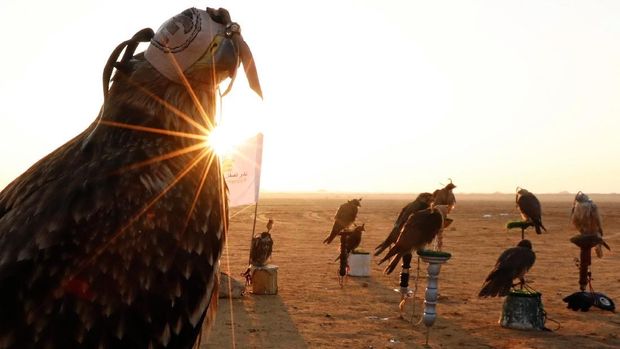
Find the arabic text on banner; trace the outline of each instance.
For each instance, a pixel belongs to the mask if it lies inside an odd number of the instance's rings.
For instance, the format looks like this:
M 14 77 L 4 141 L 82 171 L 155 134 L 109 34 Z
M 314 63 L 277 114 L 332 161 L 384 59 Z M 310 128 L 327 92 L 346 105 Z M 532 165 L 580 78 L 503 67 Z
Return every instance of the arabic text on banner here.
M 229 206 L 231 207 L 254 204 L 258 201 L 260 181 L 263 141 L 263 133 L 258 133 L 257 135 L 246 140 L 239 145 L 232 151 L 221 157 L 222 167 L 223 172 L 229 191 Z

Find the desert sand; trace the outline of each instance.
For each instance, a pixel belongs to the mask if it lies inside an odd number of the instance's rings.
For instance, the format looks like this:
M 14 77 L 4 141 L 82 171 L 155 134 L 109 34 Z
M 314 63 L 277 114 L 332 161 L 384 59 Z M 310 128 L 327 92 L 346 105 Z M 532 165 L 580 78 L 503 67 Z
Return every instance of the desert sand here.
M 398 286 L 400 267 L 391 275 L 385 275 L 373 256 L 370 277 L 349 277 L 343 289 L 337 281 L 338 240 L 328 246 L 321 243 L 333 223 L 333 217 L 340 204 L 354 197 L 364 197 L 356 222 L 367 224 L 360 248 L 369 252 L 385 238 L 400 210 L 414 195 L 352 195 L 322 193 L 313 195 L 263 195 L 258 206 L 257 233 L 263 231 L 268 218 L 276 220 L 272 232 L 274 247 L 271 263 L 278 266 L 278 295 L 246 295 L 240 299 L 220 299 L 216 321 L 208 337 L 203 339 L 201 348 L 415 348 L 424 346 L 426 329 L 422 324 L 414 324 L 420 319 L 426 278 L 426 264 L 421 264 L 416 303 L 416 313 L 412 314 L 413 302 L 407 302 L 405 320 L 398 317 L 399 294 L 392 290 Z M 452 258 L 442 266 L 439 282 L 438 317 L 430 332 L 429 346 L 433 348 L 620 348 L 620 315 L 594 308 L 587 312 L 575 312 L 567 308 L 562 298 L 578 290 L 578 271 L 574 261 L 580 252 L 568 239 L 576 233 L 569 221 L 573 195 L 538 195 L 543 209 L 543 221 L 549 232 L 537 235 L 530 228 L 525 236 L 532 241 L 537 260 L 527 277 L 531 287 L 542 293 L 542 300 L 549 319 L 545 325 L 553 331 L 526 331 L 502 328 L 498 324 L 503 298 L 478 299 L 477 294 L 482 282 L 503 250 L 516 244 L 520 239 L 520 230 L 505 230 L 506 221 L 520 219 L 514 204 L 514 195 L 467 195 L 456 192 L 457 206 L 450 216 L 455 221 L 444 233 L 444 250 L 452 254 Z M 593 256 L 593 288 L 620 303 L 620 195 L 591 195 L 602 213 L 606 240 L 612 248 L 601 260 Z M 247 265 L 254 210 L 254 206 L 232 209 L 227 252 L 221 259 L 221 268 L 237 278 Z M 413 263 L 410 287 L 414 286 L 417 263 Z

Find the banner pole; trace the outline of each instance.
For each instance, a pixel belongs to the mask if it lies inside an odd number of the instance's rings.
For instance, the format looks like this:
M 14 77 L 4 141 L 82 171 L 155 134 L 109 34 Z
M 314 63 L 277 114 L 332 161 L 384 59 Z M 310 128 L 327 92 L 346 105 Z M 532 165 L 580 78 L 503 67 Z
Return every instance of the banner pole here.
M 251 265 L 251 252 L 253 243 L 253 239 L 255 234 L 255 230 L 256 226 L 257 217 L 258 199 L 255 205 L 254 217 L 253 226 L 250 242 L 250 252 L 248 255 L 248 265 Z
M 257 219 L 257 215 L 258 201 L 257 201 L 255 205 L 254 217 L 252 233 L 252 237 L 254 237 L 255 233 L 256 223 Z

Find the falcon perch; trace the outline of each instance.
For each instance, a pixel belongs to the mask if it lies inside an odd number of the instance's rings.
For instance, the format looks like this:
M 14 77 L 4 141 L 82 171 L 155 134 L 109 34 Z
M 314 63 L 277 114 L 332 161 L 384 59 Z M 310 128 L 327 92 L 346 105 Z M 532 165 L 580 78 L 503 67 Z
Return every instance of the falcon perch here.
M 191 8 L 164 22 L 155 35 L 151 29 L 142 30 L 114 50 L 103 72 L 104 103 L 97 120 L 83 132 L 39 161 L 0 192 L 0 348 L 193 348 L 202 329 L 208 327 L 215 314 L 218 289 L 218 264 L 227 229 L 228 215 L 226 191 L 216 155 L 204 142 L 213 127 L 218 86 L 226 77 L 233 79 L 241 61 L 253 88 L 260 95 L 260 87 L 251 54 L 238 26 L 224 9 L 202 10 Z M 139 42 L 151 42 L 144 53 L 134 54 Z M 109 82 L 115 67 L 116 71 L 111 88 Z

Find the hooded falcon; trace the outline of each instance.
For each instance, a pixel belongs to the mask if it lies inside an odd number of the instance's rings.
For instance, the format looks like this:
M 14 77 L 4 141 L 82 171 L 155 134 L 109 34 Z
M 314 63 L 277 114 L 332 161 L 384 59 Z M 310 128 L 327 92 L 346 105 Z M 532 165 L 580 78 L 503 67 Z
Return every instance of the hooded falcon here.
M 227 231 L 228 213 L 226 190 L 217 157 L 206 141 L 213 127 L 218 85 L 226 78 L 234 79 L 238 67 L 242 62 L 253 89 L 260 95 L 260 87 L 252 57 L 239 29 L 224 9 L 201 9 L 190 8 L 166 21 L 155 34 L 151 29 L 142 30 L 114 50 L 103 72 L 104 102 L 97 120 L 83 132 L 36 163 L 0 192 L 0 348 L 193 348 L 202 329 L 210 326 L 217 304 L 219 259 Z M 150 42 L 144 53 L 134 54 L 139 42 Z
M 384 273 L 389 274 L 395 269 L 403 255 L 410 254 L 414 250 L 418 250 L 422 249 L 428 244 L 432 242 L 435 237 L 443 227 L 443 215 L 441 211 L 433 205 L 426 209 L 417 211 L 410 215 L 403 227 L 397 240 L 388 252 L 379 262 L 379 265 L 391 258 L 390 264 L 385 268 Z
M 528 240 L 524 239 L 519 242 L 516 247 L 509 248 L 500 255 L 493 269 L 486 278 L 478 295 L 480 297 L 487 297 L 506 296 L 513 286 L 513 280 L 519 278 L 521 286 L 525 284 L 524 276 L 534 264 L 536 258 L 535 254 L 532 250 L 532 243 Z
M 259 235 L 254 236 L 252 240 L 252 245 L 250 251 L 250 264 L 254 266 L 264 266 L 267 262 L 271 255 L 273 247 L 273 241 L 271 236 L 270 231 L 273 226 L 273 221 L 274 220 L 270 219 L 267 225 L 267 231 L 263 232 Z
M 347 274 L 349 269 L 348 262 L 349 257 L 350 253 L 354 251 L 359 246 L 361 242 L 362 234 L 365 230 L 365 226 L 363 223 L 361 226 L 357 226 L 352 230 L 344 230 L 339 233 L 341 237 L 340 242 L 340 251 L 339 256 L 334 260 L 339 262 L 339 282 L 342 287 L 344 283 L 343 279 Z
M 516 199 L 516 204 L 518 208 L 523 219 L 527 222 L 531 223 L 535 228 L 537 234 L 542 234 L 541 228 L 546 231 L 546 229 L 543 225 L 541 217 L 541 206 L 539 201 L 535 195 L 525 189 L 517 188 Z
M 418 195 L 416 199 L 405 206 L 400 212 L 396 220 L 390 233 L 384 241 L 376 247 L 374 255 L 377 256 L 390 246 L 395 243 L 399 236 L 403 226 L 410 215 L 417 211 L 425 209 L 429 207 L 433 199 L 433 195 L 425 192 Z
M 433 201 L 435 205 L 447 205 L 447 213 L 450 213 L 454 207 L 456 203 L 455 194 L 454 196 L 453 190 L 457 186 L 453 184 L 450 178 L 450 183 L 440 189 L 435 190 L 432 195 L 433 195 Z
M 356 226 L 353 230 L 344 230 L 340 232 L 341 238 L 340 255 L 335 260 L 342 259 L 342 256 L 347 256 L 357 248 L 358 248 L 361 242 L 363 232 L 365 232 L 365 223 L 360 226 Z
M 327 238 L 322 242 L 328 244 L 332 242 L 333 240 L 342 230 L 347 228 L 353 224 L 357 216 L 358 208 L 361 207 L 361 198 L 359 199 L 353 199 L 348 201 L 340 206 L 334 218 L 334 223 L 331 231 Z
M 571 213 L 571 222 L 580 233 L 584 235 L 595 235 L 601 238 L 601 243 L 596 245 L 595 249 L 596 253 L 599 258 L 603 256 L 602 246 L 606 246 L 609 250 L 609 246 L 602 240 L 603 233 L 601 221 L 597 205 L 584 193 L 583 194 L 580 190 L 575 197 Z

